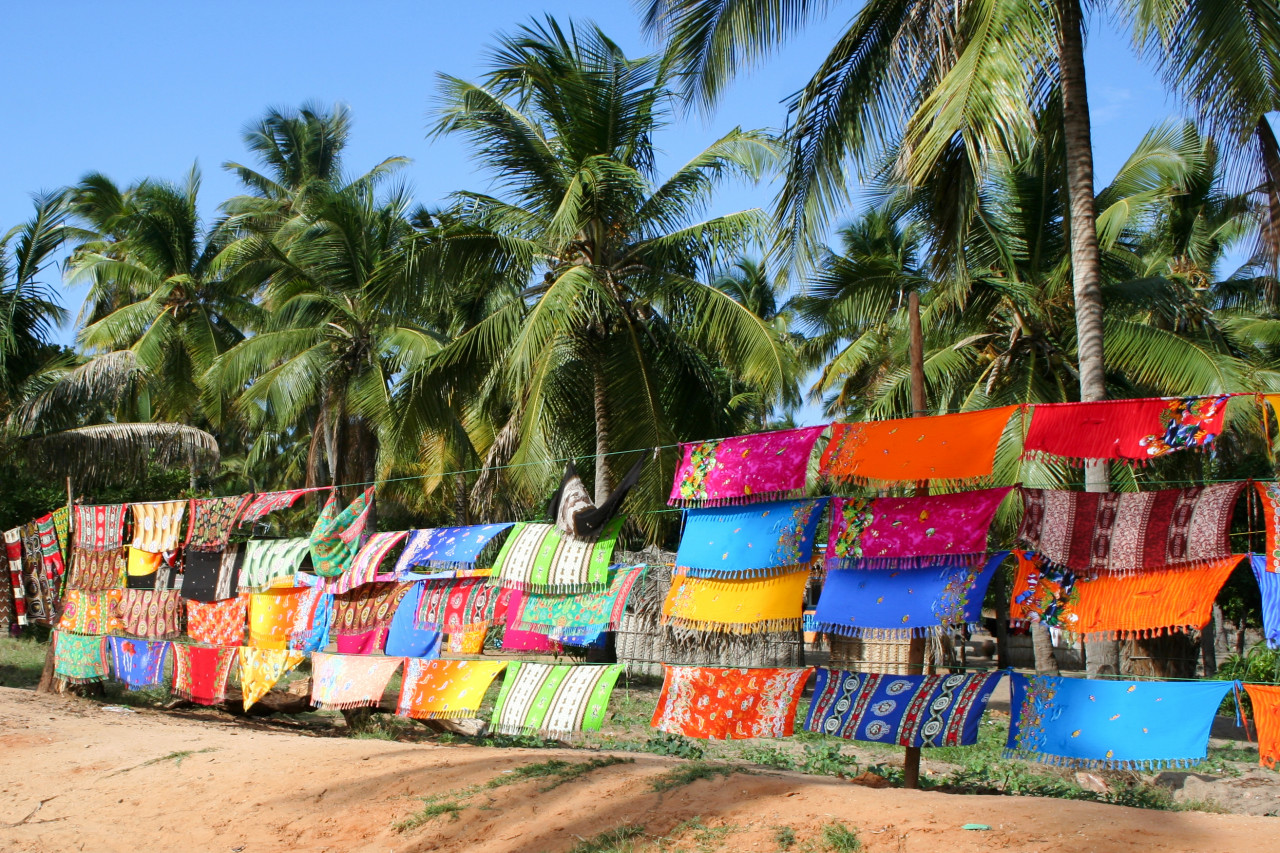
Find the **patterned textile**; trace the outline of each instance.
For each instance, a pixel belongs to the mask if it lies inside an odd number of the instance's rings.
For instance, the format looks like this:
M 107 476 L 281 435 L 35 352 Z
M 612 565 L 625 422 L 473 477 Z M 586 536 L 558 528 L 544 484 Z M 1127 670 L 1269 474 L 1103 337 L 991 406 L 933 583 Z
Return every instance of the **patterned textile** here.
M 1275 649 L 1280 648 L 1280 573 L 1267 571 L 1266 567 L 1268 558 L 1261 555 L 1249 555 L 1250 567 L 1258 584 L 1261 597 L 1261 612 L 1264 637 L 1269 647 Z
M 964 559 L 977 564 L 986 557 L 988 531 L 997 509 L 1011 489 L 999 488 L 949 494 L 914 497 L 864 498 L 834 498 L 826 558 L 827 568 L 902 568 L 953 564 Z
M 804 686 L 814 668 L 792 669 L 739 669 L 675 666 L 664 664 L 664 683 L 651 724 L 656 730 L 700 739 L 731 739 L 791 736 L 794 732 L 795 717 Z
M 404 660 L 398 657 L 337 655 L 318 652 L 312 654 L 313 684 L 311 702 L 316 708 L 337 710 L 379 705 L 389 682 Z
M 63 556 L 64 564 L 69 561 L 71 554 L 71 521 L 72 515 L 70 506 L 61 506 L 51 512 L 51 517 L 60 552 Z
M 239 517 L 239 525 L 254 522 L 272 512 L 292 506 L 302 495 L 331 488 L 326 486 L 292 490 L 261 493 L 254 495 Z
M 521 630 L 515 626 L 522 620 L 525 596 L 520 590 L 502 589 L 499 595 L 494 614 L 494 623 L 504 625 L 497 647 L 507 651 L 518 651 L 544 653 L 561 651 L 561 645 L 550 638 L 547 633 Z
M 858 484 L 882 487 L 898 484 L 940 480 L 961 484 L 974 484 L 991 476 L 997 446 L 1010 416 L 1019 406 L 1005 407 L 937 416 L 848 424 L 833 424 L 831 439 L 821 458 L 820 471 L 823 475 Z
M 1185 449 L 1211 450 L 1214 441 L 1222 431 L 1227 401 L 1231 395 L 1213 397 L 1153 398 L 1082 403 L 1038 404 L 1033 407 L 1031 422 L 1024 443 L 1024 458 L 1065 458 L 1077 461 L 1108 459 L 1137 462 Z
M 491 622 L 483 622 L 465 626 L 446 634 L 445 647 L 450 654 L 464 654 L 477 655 L 483 652 L 484 645 Z
M 124 589 L 116 606 L 122 632 L 136 636 L 157 639 L 170 639 L 184 633 L 185 610 L 182 599 L 177 591 L 167 590 L 146 590 Z
M 417 719 L 444 719 L 477 718 L 480 706 L 491 682 L 507 666 L 507 662 L 408 659 L 405 664 L 405 673 L 396 708 L 396 714 Z
M 187 506 L 187 501 L 170 501 L 166 502 L 136 503 L 131 505 L 134 521 L 132 547 L 139 550 L 153 552 L 171 551 L 176 550 L 181 542 L 182 523 Z
M 246 552 L 245 546 L 239 543 L 233 543 L 220 550 L 205 550 L 188 547 L 185 553 L 185 577 L 182 587 L 182 596 L 190 600 L 210 603 L 236 597 L 237 587 Z
M 163 684 L 164 680 L 164 667 L 170 643 L 166 641 L 151 641 L 114 636 L 108 638 L 115 680 L 123 682 L 130 691 Z
M 333 609 L 333 595 L 325 590 L 322 584 L 318 583 L 308 589 L 306 595 L 295 612 L 294 621 L 289 634 L 289 649 L 308 652 L 324 650 L 329 643 L 329 630 Z
M 244 640 L 247 614 L 248 594 L 243 594 L 237 597 L 213 602 L 187 601 L 187 635 L 196 642 L 219 646 L 240 646 Z
M 105 640 L 102 636 L 77 634 L 61 631 L 55 631 L 54 670 L 56 676 L 66 682 L 73 684 L 80 684 L 104 681 L 108 675 L 108 660 Z
M 434 658 L 439 656 L 442 636 L 439 631 L 418 628 L 416 624 L 416 617 L 423 593 L 424 582 L 412 583 L 397 607 L 390 626 L 386 642 L 386 654 L 394 656 L 418 658 Z
M 163 560 L 161 553 L 146 551 L 129 546 L 125 549 L 127 553 L 126 567 L 130 585 L 134 588 L 155 588 L 155 574 L 159 569 Z M 134 581 L 138 578 L 146 579 L 146 584 L 140 584 Z
M 124 546 L 124 521 L 127 504 L 89 506 L 81 505 L 75 506 L 74 544 L 78 547 L 93 550 L 113 550 Z
M 502 533 L 512 527 L 510 523 L 413 530 L 396 566 L 396 573 L 403 577 L 418 565 L 442 569 L 466 569 L 475 567 L 486 548 Z
M 376 573 L 387 554 L 408 534 L 405 530 L 398 532 L 382 532 L 373 534 L 365 544 L 357 553 L 350 567 L 339 576 L 328 581 L 325 589 L 335 594 L 345 593 L 358 586 L 379 579 L 396 579 L 395 575 L 391 574 L 384 578 Z
M 72 553 L 71 569 L 66 584 L 66 590 L 103 591 L 122 587 L 128 558 L 125 548 L 108 551 L 95 551 L 77 548 Z
M 309 541 L 303 537 L 294 539 L 252 540 L 247 543 L 239 581 L 240 588 L 256 591 L 268 589 L 276 578 L 297 573 L 309 552 Z
M 239 648 L 239 675 L 243 699 L 243 707 L 245 711 L 267 694 L 284 675 L 299 665 L 307 656 L 303 652 L 285 649 L 271 649 L 248 646 L 244 646 Z
M 208 706 L 225 702 L 227 680 L 239 650 L 237 646 L 225 646 L 207 647 L 175 643 L 171 645 L 174 653 L 174 677 L 172 691 L 174 695 L 196 704 Z
M 973 565 L 964 561 L 950 566 L 895 570 L 875 569 L 841 569 L 828 572 L 814 616 L 817 630 L 844 636 L 891 640 L 935 635 L 949 627 L 979 622 L 986 590 L 994 573 L 1007 556 L 1008 552 L 997 552 L 985 564 Z
M 1280 483 L 1270 482 L 1257 482 L 1255 485 L 1260 495 L 1264 517 L 1266 548 L 1265 555 L 1266 559 L 1265 568 L 1268 572 L 1280 572 Z
M 547 632 L 572 630 L 581 632 L 616 631 L 622 619 L 628 596 L 645 571 L 645 566 L 615 567 L 610 571 L 610 584 L 605 592 L 563 596 L 524 594 L 515 626 L 518 630 Z
M 964 675 L 884 675 L 819 668 L 805 727 L 809 731 L 850 739 L 918 747 L 970 746 L 977 742 L 979 723 L 993 691 L 1004 672 Z
M 616 517 L 605 524 L 597 540 L 564 537 L 550 524 L 517 523 L 496 559 L 494 570 L 498 585 L 537 593 L 563 594 L 602 591 L 607 583 L 607 574 L 616 539 L 624 521 L 623 517 Z
M 286 588 L 251 594 L 249 598 L 249 646 L 266 649 L 287 649 L 289 637 L 298 609 L 310 591 L 305 588 Z
M 542 736 L 563 737 L 575 732 L 598 731 L 602 724 L 612 690 L 623 669 L 622 664 L 573 666 L 514 662 L 508 666 L 491 721 L 491 730 L 499 734 L 518 736 Z
M 339 509 L 340 499 L 336 491 L 331 494 L 320 514 L 310 535 L 310 552 L 315 573 L 322 577 L 336 577 L 348 569 L 358 550 L 374 491 L 374 487 L 370 487 L 344 509 Z
M 1029 676 L 1011 672 L 1011 721 L 1005 756 L 1070 767 L 1141 770 L 1191 766 L 1206 757 L 1210 730 L 1217 708 L 1236 682 L 1141 682 Z
M 1228 558 L 1231 554 L 1229 531 L 1233 509 L 1246 483 L 1238 482 L 1183 489 L 1121 493 L 1100 493 L 1023 489 L 1024 516 L 1018 535 L 1020 541 L 1043 557 L 1078 574 L 1121 573 L 1179 566 L 1201 566 Z
M 733 580 L 689 578 L 679 573 L 673 573 L 671 586 L 662 608 L 662 624 L 693 630 L 744 634 L 770 632 L 796 631 L 802 628 L 803 598 L 809 575 L 807 568 L 790 574 L 761 579 Z
M 681 444 L 682 460 L 678 466 L 668 504 L 683 506 L 712 506 L 784 499 L 802 496 L 805 489 L 810 456 L 815 443 L 826 427 L 818 426 Z
M 675 563 L 690 577 L 712 577 L 740 579 L 784 574 L 811 563 L 815 536 L 828 499 L 813 499 L 753 504 L 740 507 L 694 509 L 686 511 L 686 521 Z
M 8 577 L 6 585 L 11 596 L 9 600 L 13 609 L 13 626 L 19 627 L 27 625 L 27 621 L 21 538 L 21 528 L 14 528 L 4 532 L 6 558 L 8 565 Z
M 1209 622 L 1215 597 L 1241 559 L 1238 555 L 1196 568 L 1153 570 L 1125 576 L 1105 575 L 1077 578 L 1071 570 L 1049 562 L 1032 553 L 1020 553 L 1011 596 L 1009 614 L 1011 622 L 1022 625 L 1040 623 L 1098 640 L 1156 636 L 1167 632 L 1200 630 Z
M 389 633 L 389 628 L 377 628 L 358 634 L 337 636 L 334 640 L 337 653 L 345 655 L 367 655 L 384 653 L 386 640 Z
M 489 584 L 486 578 L 459 578 L 418 582 L 422 589 L 419 606 L 415 620 L 417 627 L 439 631 L 462 631 L 468 628 L 491 620 L 499 590 Z
M 1256 724 L 1260 759 L 1260 764 L 1274 770 L 1280 760 L 1280 687 L 1251 684 L 1245 684 L 1245 689 L 1248 694 L 1252 708 L 1252 715 Z
M 252 502 L 253 496 L 248 494 L 236 496 L 211 498 L 197 498 L 190 501 L 190 518 L 186 546 L 189 551 L 218 551 L 228 544 L 229 537 L 237 522 L 241 513 Z
M 379 628 L 388 628 L 399 602 L 408 591 L 408 584 L 388 582 L 376 582 L 363 585 L 348 593 L 334 596 L 334 606 L 330 632 L 335 637 L 358 635 Z
M 22 560 L 26 610 L 30 620 L 38 624 L 51 625 L 58 608 L 60 583 L 63 568 L 50 515 L 22 526 Z
M 101 635 L 121 630 L 121 624 L 116 609 L 122 592 L 118 590 L 87 592 L 77 590 L 69 591 L 64 601 L 62 612 L 57 627 L 60 631 L 64 631 L 87 635 Z

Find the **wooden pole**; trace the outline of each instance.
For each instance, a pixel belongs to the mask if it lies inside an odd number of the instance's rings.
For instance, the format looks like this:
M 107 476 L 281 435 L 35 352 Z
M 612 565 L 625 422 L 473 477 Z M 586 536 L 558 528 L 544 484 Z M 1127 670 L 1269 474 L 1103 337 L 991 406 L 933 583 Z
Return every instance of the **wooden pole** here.
M 919 295 L 913 292 L 908 295 L 909 327 L 909 349 L 912 413 L 912 417 L 922 417 L 927 415 L 927 404 L 925 390 L 923 337 L 921 324 Z M 919 787 L 921 748 L 908 746 L 904 752 L 904 787 L 913 789 Z M 925 640 L 921 638 L 913 638 L 909 645 L 907 666 L 909 675 L 921 675 L 924 670 Z M 928 481 L 922 481 L 916 484 L 915 494 L 928 495 Z

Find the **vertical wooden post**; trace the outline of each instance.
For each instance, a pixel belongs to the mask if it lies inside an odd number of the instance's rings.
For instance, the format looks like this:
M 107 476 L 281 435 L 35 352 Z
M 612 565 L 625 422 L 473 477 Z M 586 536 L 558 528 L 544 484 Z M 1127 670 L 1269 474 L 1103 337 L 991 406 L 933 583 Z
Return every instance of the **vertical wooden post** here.
M 908 295 L 909 327 L 909 348 L 912 412 L 912 417 L 924 417 L 927 413 L 923 360 L 924 356 L 919 294 L 913 292 Z M 904 787 L 913 789 L 919 787 L 921 748 L 908 746 L 905 750 L 904 761 Z M 924 674 L 925 639 L 913 637 L 908 648 L 908 675 Z M 915 492 L 918 496 L 928 494 L 928 481 L 917 482 Z

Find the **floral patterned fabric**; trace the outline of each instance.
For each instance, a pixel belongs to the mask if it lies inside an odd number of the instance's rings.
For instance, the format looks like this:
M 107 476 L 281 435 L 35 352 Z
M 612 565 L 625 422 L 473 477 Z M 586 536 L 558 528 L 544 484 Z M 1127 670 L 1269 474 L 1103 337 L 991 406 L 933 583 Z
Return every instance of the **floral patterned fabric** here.
M 471 661 L 410 659 L 406 661 L 404 677 L 396 708 L 397 715 L 420 719 L 443 719 L 476 718 L 487 689 L 493 680 L 508 664 L 502 661 Z
M 173 643 L 172 647 L 174 655 L 174 680 L 172 690 L 174 695 L 196 704 L 209 706 L 223 703 L 226 699 L 226 685 L 231 669 L 237 658 L 239 647 L 208 647 Z
M 123 682 L 130 691 L 164 684 L 164 667 L 170 643 L 166 641 L 154 641 L 114 636 L 108 637 L 115 680 Z
M 418 628 L 439 631 L 463 631 L 468 627 L 487 622 L 493 618 L 494 606 L 499 594 L 498 588 L 491 586 L 486 578 L 460 578 L 418 582 L 422 589 L 415 622 Z
M 1070 568 L 1077 574 L 1122 573 L 1181 566 L 1202 566 L 1231 557 L 1229 531 L 1234 508 L 1246 483 L 1240 482 L 1190 488 L 1144 492 L 1108 493 L 1023 489 L 1024 517 L 1017 537 L 1026 547 L 1059 566 Z
M 303 495 L 313 492 L 326 490 L 331 487 L 315 487 L 302 489 L 270 492 L 256 494 L 244 509 L 240 516 L 239 524 L 243 525 L 254 522 L 272 512 L 290 507 Z
M 1268 685 L 1246 684 L 1245 689 L 1248 694 L 1252 708 L 1252 715 L 1257 727 L 1257 736 L 1260 759 L 1259 764 L 1275 770 L 1280 758 L 1280 687 Z
M 675 563 L 691 577 L 749 578 L 787 573 L 811 562 L 817 529 L 827 502 L 826 498 L 762 503 L 739 507 L 690 509 L 686 513 L 686 520 Z
M 503 684 L 492 715 L 491 730 L 499 734 L 518 736 L 563 737 L 576 732 L 598 731 L 602 724 L 612 690 L 623 669 L 621 664 L 576 666 L 513 662 L 507 668 Z
M 238 652 L 240 684 L 243 696 L 243 706 L 245 711 L 267 694 L 281 678 L 308 657 L 305 653 L 293 650 L 242 646 Z
M 91 592 L 74 590 L 67 593 L 60 619 L 57 626 L 59 630 L 87 635 L 100 635 L 119 631 L 122 627 L 116 609 L 122 592 L 118 590 Z
M 336 577 L 348 569 L 357 552 L 375 489 L 371 487 L 344 509 L 339 509 L 340 499 L 336 491 L 331 495 L 316 522 L 310 537 L 310 550 L 315 573 L 322 577 Z
M 356 555 L 350 567 L 336 578 L 330 578 L 326 585 L 326 590 L 335 594 L 345 593 L 362 584 L 372 582 L 378 579 L 390 580 L 396 579 L 396 575 L 390 574 L 383 576 L 377 574 L 378 569 L 389 552 L 408 534 L 405 530 L 398 532 L 382 532 L 373 534 Z
M 55 632 L 54 671 L 57 677 L 69 683 L 76 684 L 90 683 L 105 680 L 108 675 L 108 663 L 105 640 L 102 636 L 84 635 L 60 631 Z
M 815 443 L 826 427 L 817 426 L 681 444 L 682 459 L 677 468 L 668 504 L 683 506 L 711 506 L 783 499 L 800 496 L 805 490 L 809 459 Z
M 359 634 L 343 635 L 333 638 L 337 653 L 345 655 L 367 655 L 385 653 L 385 645 L 389 632 L 389 628 L 376 628 Z
M 483 552 L 503 533 L 512 527 L 512 523 L 501 523 L 460 527 L 425 529 L 413 531 L 396 565 L 396 573 L 404 577 L 416 567 L 428 567 L 442 569 L 462 569 L 476 567 Z
M 140 551 L 154 552 L 175 551 L 181 542 L 182 525 L 187 505 L 187 501 L 169 501 L 165 502 L 139 503 L 131 505 L 134 521 L 132 547 Z
M 691 630 L 745 634 L 801 630 L 804 593 L 809 576 L 807 568 L 790 574 L 760 579 L 731 580 L 691 578 L 675 572 L 662 611 L 662 623 Z
M 404 660 L 398 657 L 337 655 L 318 652 L 312 654 L 313 685 L 311 702 L 316 708 L 337 710 L 379 705 L 389 682 Z
M 71 568 L 66 585 L 67 590 L 77 590 L 91 592 L 122 588 L 127 562 L 127 550 L 123 548 L 109 551 L 94 551 L 75 547 L 72 554 Z
M 1071 570 L 1045 560 L 1034 553 L 1020 552 L 1010 602 L 1009 619 L 1016 624 L 1041 623 L 1090 638 L 1109 639 L 1152 637 L 1168 632 L 1200 630 L 1209 622 L 1215 598 L 1242 557 L 1234 556 L 1202 567 L 1152 570 L 1125 576 L 1105 575 L 1077 578 Z
M 1227 402 L 1232 394 L 1208 397 L 1154 398 L 1079 403 L 1038 404 L 1033 407 L 1031 422 L 1024 443 L 1024 455 L 1030 458 L 1065 458 L 1078 461 L 1108 459 L 1135 462 L 1163 456 L 1184 449 L 1208 450 L 1222 432 Z
M 266 649 L 286 649 L 298 609 L 304 602 L 309 592 L 306 588 L 271 589 L 262 593 L 254 593 L 249 596 L 249 646 Z
M 826 558 L 828 568 L 902 568 L 952 564 L 965 559 L 978 564 L 986 555 L 988 530 L 999 505 L 1012 489 L 999 488 L 941 495 L 865 499 L 861 498 L 834 498 Z
M 494 623 L 504 626 L 498 645 L 502 650 L 545 653 L 562 651 L 561 644 L 551 639 L 546 632 L 540 632 L 521 630 L 517 626 L 521 620 L 524 603 L 524 593 L 518 590 L 501 589 L 494 612 Z
M 412 583 L 397 608 L 388 631 L 386 643 L 386 653 L 393 656 L 433 658 L 439 656 L 442 636 L 439 631 L 419 628 L 416 623 L 416 616 L 421 600 L 424 583 Z
M 795 715 L 805 684 L 814 669 L 737 669 L 664 665 L 664 683 L 652 721 L 652 727 L 660 731 L 703 739 L 731 739 L 790 736 L 794 733 Z
M 452 654 L 464 654 L 477 655 L 482 653 L 491 622 L 484 622 L 462 627 L 446 634 L 446 651 Z
M 617 567 L 611 570 L 609 587 L 605 592 L 563 596 L 525 594 L 514 625 L 517 630 L 547 633 L 615 631 L 622 620 L 628 596 L 645 571 L 645 566 Z
M 186 546 L 189 550 L 206 551 L 219 551 L 228 543 L 229 537 L 242 513 L 252 501 L 252 494 L 226 497 L 191 499 L 190 504 L 190 518 Z
M 381 628 L 388 628 L 398 605 L 408 590 L 408 584 L 385 582 L 376 582 L 363 585 L 348 593 L 334 596 L 334 607 L 330 631 L 334 637 L 350 636 Z
M 74 544 L 79 547 L 91 550 L 113 550 L 121 548 L 124 544 L 124 523 L 127 504 L 89 506 L 81 505 L 75 506 L 75 517 Z
M 1265 570 L 1272 573 L 1280 572 L 1280 483 L 1270 482 L 1256 482 L 1255 486 L 1259 493 L 1264 516 L 1266 549 L 1265 554 Z
M 116 606 L 116 610 L 121 623 L 121 630 L 125 633 L 140 637 L 159 639 L 168 639 L 179 636 L 184 632 L 185 607 L 178 591 L 169 590 L 148 590 L 124 589 Z
M 237 597 L 213 602 L 187 601 L 187 634 L 193 640 L 200 643 L 221 646 L 240 646 L 244 640 L 247 613 L 248 595 L 244 594 Z
M 323 650 L 329 644 L 329 628 L 332 617 L 333 603 L 333 595 L 325 591 L 323 585 L 317 584 L 307 590 L 306 596 L 295 611 L 294 621 L 289 634 L 289 649 L 308 652 Z

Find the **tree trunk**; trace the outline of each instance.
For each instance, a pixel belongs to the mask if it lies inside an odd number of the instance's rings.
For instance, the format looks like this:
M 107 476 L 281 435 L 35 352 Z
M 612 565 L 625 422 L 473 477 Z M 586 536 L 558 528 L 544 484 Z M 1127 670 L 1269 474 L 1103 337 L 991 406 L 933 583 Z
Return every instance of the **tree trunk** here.
M 1100 255 L 1096 227 L 1094 172 L 1083 48 L 1084 23 L 1080 0 L 1059 0 L 1059 55 L 1069 208 L 1069 229 L 1081 402 L 1103 401 L 1106 397 L 1102 298 L 1100 288 Z M 1091 644 L 1087 658 L 1088 674 L 1096 674 L 1106 666 L 1118 671 L 1118 643 L 1105 641 Z M 1087 491 L 1109 491 L 1109 467 L 1104 461 L 1085 467 L 1085 487 Z
M 1263 256 L 1267 259 L 1274 274 L 1280 262 L 1280 145 L 1265 115 L 1259 117 L 1255 130 L 1255 136 L 1258 142 L 1265 178 L 1265 196 L 1264 204 L 1266 211 L 1260 235 L 1260 242 Z
M 454 490 L 455 526 L 466 526 L 471 525 L 468 500 L 468 492 L 464 475 L 459 473 L 452 476 Z
M 1129 672 L 1134 675 L 1167 678 L 1194 678 L 1197 660 L 1196 644 L 1186 633 L 1177 632 L 1155 637 L 1129 641 Z
M 595 481 L 595 501 L 598 506 L 606 500 L 611 490 L 610 476 L 608 459 L 609 445 L 607 394 L 605 379 L 598 366 L 594 374 L 594 408 L 596 435 Z
M 1213 678 L 1217 672 L 1214 623 L 1211 615 L 1210 623 L 1202 630 L 1200 641 L 1204 677 Z
M 1036 673 L 1058 676 L 1060 672 L 1054 652 L 1050 633 L 1047 627 L 1039 623 L 1035 623 L 1030 626 Z
M 1009 667 L 1008 628 L 1008 617 L 1009 599 L 1008 584 L 1002 567 L 995 572 L 993 580 L 996 616 L 995 621 L 996 653 L 996 667 L 1002 669 Z

